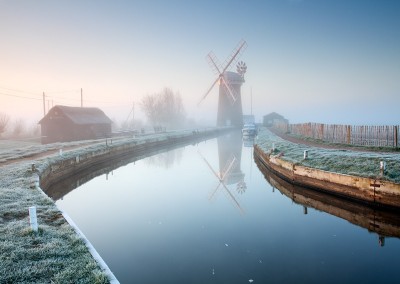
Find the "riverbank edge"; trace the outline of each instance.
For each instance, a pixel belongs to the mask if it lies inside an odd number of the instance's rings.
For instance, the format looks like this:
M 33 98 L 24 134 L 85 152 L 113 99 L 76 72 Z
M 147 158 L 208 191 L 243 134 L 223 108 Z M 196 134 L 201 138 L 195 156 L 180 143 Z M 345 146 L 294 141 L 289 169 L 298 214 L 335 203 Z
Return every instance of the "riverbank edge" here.
M 105 140 L 105 143 L 98 143 L 94 146 L 90 146 L 77 148 L 63 153 L 61 149 L 58 155 L 54 155 L 22 163 L 21 167 L 17 167 L 10 172 L 16 177 L 24 180 L 23 187 L 28 190 L 36 189 L 39 193 L 45 197 L 44 203 L 52 201 L 51 206 L 55 206 L 65 221 L 73 230 L 78 238 L 84 242 L 88 251 L 98 266 L 107 277 L 110 283 L 120 283 L 100 255 L 89 241 L 67 214 L 58 208 L 55 203 L 46 195 L 46 188 L 59 180 L 73 175 L 82 170 L 95 165 L 103 163 L 108 163 L 133 154 L 142 155 L 156 148 L 160 149 L 167 148 L 173 145 L 203 141 L 233 130 L 232 128 L 208 128 L 203 130 L 166 132 L 158 135 L 137 137 L 129 138 L 117 141 L 110 139 Z M 26 170 L 28 164 L 32 167 L 28 171 L 28 177 Z M 17 160 L 12 164 L 18 164 Z M 66 240 L 58 240 L 62 242 Z
M 157 149 L 162 149 L 170 147 L 174 145 L 206 140 L 219 135 L 225 132 L 232 131 L 232 128 L 211 128 L 205 130 L 195 131 L 191 131 L 164 133 L 159 136 L 145 137 L 141 137 L 115 142 L 110 139 L 100 147 L 80 153 L 78 149 L 69 153 L 68 157 L 64 157 L 55 162 L 53 162 L 46 167 L 40 170 L 40 186 L 46 194 L 47 188 L 61 179 L 64 179 L 90 167 L 119 160 L 131 155 L 140 156 Z
M 395 183 L 378 178 L 369 178 L 336 173 L 317 169 L 300 165 L 281 159 L 279 154 L 274 156 L 272 149 L 267 151 L 258 145 L 254 145 L 254 158 L 259 161 L 262 165 L 275 174 L 285 180 L 293 184 L 328 193 L 333 195 L 374 206 L 400 210 L 400 184 Z
M 398 211 L 388 210 L 379 210 L 379 208 L 368 206 L 362 203 L 353 201 L 329 194 L 295 185 L 285 180 L 273 173 L 257 159 L 254 161 L 267 181 L 273 188 L 274 193 L 276 188 L 282 194 L 289 198 L 292 202 L 303 207 L 303 214 L 308 214 L 308 209 L 312 208 L 318 211 L 324 212 L 342 219 L 367 230 L 371 233 L 376 233 L 380 238 L 385 237 L 391 237 L 400 238 L 400 220 L 398 217 Z

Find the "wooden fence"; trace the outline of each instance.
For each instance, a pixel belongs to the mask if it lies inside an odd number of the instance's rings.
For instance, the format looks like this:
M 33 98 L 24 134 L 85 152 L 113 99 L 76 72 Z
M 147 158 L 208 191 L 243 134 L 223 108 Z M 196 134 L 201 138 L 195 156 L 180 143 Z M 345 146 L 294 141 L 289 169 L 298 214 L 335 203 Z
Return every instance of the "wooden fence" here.
M 275 123 L 273 127 L 283 132 L 310 138 L 323 140 L 327 142 L 347 144 L 363 146 L 388 147 L 393 147 L 395 148 L 399 147 L 399 140 L 400 136 L 399 129 L 399 125 L 389 126 L 363 126 L 341 125 L 337 125 L 314 123 L 293 124 Z

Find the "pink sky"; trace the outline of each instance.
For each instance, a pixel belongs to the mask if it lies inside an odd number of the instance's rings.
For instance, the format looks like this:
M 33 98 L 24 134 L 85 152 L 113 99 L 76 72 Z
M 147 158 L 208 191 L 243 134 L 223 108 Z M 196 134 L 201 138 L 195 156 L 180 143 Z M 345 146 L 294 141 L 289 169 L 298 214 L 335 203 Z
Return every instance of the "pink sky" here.
M 204 1 L 193 3 L 182 1 L 26 1 L 0 1 L 0 63 L 0 111 L 9 114 L 13 119 L 22 118 L 37 121 L 43 116 L 42 92 L 46 93 L 46 103 L 80 106 L 80 89 L 83 88 L 84 106 L 95 106 L 103 109 L 110 118 L 122 121 L 126 119 L 134 102 L 136 117 L 144 119 L 138 104 L 144 95 L 158 92 L 167 86 L 180 93 L 189 117 L 214 123 L 216 118 L 217 87 L 198 108 L 197 103 L 215 78 L 205 59 L 208 52 L 213 51 L 222 63 L 242 37 L 249 45 L 241 58 L 248 66 L 242 91 L 244 113 L 250 113 L 250 94 L 252 89 L 253 99 L 253 112 L 259 122 L 264 115 L 274 111 L 279 112 L 293 122 L 315 122 L 361 124 L 399 124 L 400 86 L 400 34 L 399 4 L 395 1 L 333 1 L 229 1 L 230 6 L 224 2 Z

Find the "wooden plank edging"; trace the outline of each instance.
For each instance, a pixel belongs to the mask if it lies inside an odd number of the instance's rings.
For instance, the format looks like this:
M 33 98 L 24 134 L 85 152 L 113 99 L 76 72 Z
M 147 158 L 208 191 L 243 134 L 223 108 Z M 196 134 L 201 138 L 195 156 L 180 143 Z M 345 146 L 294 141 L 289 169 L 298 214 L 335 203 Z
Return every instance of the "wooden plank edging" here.
M 284 160 L 277 156 L 272 155 L 263 151 L 258 145 L 254 145 L 254 157 L 260 161 L 267 168 L 282 178 L 294 184 L 330 193 L 335 195 L 362 202 L 379 206 L 396 208 L 400 208 L 400 185 L 392 182 L 377 178 L 376 179 L 342 174 L 320 170 L 295 164 Z

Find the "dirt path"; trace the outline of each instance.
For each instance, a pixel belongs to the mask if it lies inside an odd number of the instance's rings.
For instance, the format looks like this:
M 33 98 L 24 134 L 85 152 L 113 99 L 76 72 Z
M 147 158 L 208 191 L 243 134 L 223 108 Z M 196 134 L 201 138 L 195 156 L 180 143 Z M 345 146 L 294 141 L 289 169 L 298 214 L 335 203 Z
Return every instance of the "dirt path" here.
M 37 153 L 29 154 L 24 157 L 12 159 L 12 158 L 5 161 L 0 161 L 0 168 L 4 166 L 16 163 L 23 162 L 31 160 L 33 160 L 45 157 L 55 155 L 59 153 L 60 149 L 50 149 L 44 151 L 40 153 Z M 67 146 L 62 147 L 63 152 L 68 152 L 68 151 L 87 146 L 99 143 L 100 142 L 87 142 L 89 143 L 84 143 L 79 145 Z

